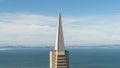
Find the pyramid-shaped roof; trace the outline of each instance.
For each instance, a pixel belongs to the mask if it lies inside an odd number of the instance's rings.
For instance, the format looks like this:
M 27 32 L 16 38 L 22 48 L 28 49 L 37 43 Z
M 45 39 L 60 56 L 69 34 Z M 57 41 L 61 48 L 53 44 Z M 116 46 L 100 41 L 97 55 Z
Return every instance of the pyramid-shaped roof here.
M 57 28 L 56 39 L 55 46 L 55 50 L 58 51 L 64 51 L 64 41 L 63 32 L 62 25 L 61 14 L 59 13 L 58 17 Z

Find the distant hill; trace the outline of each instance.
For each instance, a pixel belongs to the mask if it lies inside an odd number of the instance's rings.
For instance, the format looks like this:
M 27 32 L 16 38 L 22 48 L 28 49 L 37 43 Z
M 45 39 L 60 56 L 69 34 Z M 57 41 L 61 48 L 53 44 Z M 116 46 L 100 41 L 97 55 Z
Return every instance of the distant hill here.
M 53 48 L 55 47 L 50 45 L 46 45 L 42 46 L 44 45 L 40 46 L 29 46 L 21 45 L 11 44 L 3 43 L 5 44 L 0 44 L 0 48 Z M 82 45 L 76 44 L 78 45 L 74 44 L 72 45 L 71 45 L 65 47 L 72 48 L 92 48 L 105 47 L 110 47 L 111 48 L 116 47 L 120 47 L 120 44 L 106 45 Z
M 11 44 L 3 43 L 5 44 L 0 44 L 0 48 L 51 48 L 53 46 L 49 46 L 47 45 L 48 46 L 43 45 L 45 46 L 29 46 L 21 45 Z

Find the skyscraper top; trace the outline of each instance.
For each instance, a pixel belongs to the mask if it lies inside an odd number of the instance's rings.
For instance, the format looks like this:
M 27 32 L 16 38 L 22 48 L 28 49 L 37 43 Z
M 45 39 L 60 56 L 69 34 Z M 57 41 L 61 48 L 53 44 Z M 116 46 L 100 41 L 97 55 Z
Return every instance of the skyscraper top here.
M 55 50 L 58 51 L 65 51 L 64 48 L 64 41 L 63 32 L 62 25 L 61 14 L 59 13 L 58 17 L 57 28 L 56 39 L 55 46 Z
M 61 14 L 59 13 L 58 17 L 57 28 L 56 39 L 55 46 L 55 50 L 50 52 L 50 68 L 69 68 L 69 53 L 66 49 L 65 51 L 64 44 L 64 39 L 63 34 L 62 25 Z

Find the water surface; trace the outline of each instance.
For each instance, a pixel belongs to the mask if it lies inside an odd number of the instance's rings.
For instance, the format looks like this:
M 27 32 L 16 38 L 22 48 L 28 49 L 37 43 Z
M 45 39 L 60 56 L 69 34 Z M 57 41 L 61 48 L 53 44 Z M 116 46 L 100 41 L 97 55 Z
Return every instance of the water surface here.
M 69 49 L 70 55 L 70 68 L 120 68 L 120 48 L 76 48 L 70 49 L 72 48 L 67 48 L 68 51 Z M 0 68 L 49 68 L 49 51 L 53 49 L 47 48 L 11 48 L 13 49 L 9 48 L 7 49 L 3 48 L 5 49 L 0 49 Z

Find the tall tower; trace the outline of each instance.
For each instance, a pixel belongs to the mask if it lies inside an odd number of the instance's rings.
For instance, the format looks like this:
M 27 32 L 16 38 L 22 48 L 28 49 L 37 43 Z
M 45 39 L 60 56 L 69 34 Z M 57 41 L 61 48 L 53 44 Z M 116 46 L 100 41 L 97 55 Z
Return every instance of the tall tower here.
M 65 50 L 64 45 L 64 39 L 63 34 L 62 25 L 61 14 L 59 14 L 58 17 L 57 30 L 56 36 L 55 49 L 54 51 L 50 51 L 50 68 L 69 68 L 69 52 Z

